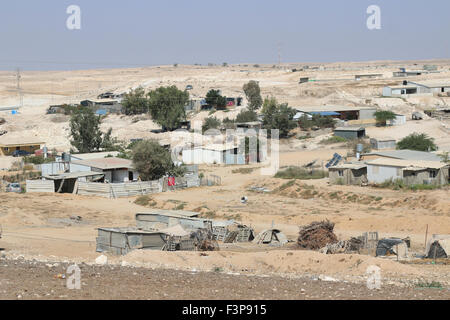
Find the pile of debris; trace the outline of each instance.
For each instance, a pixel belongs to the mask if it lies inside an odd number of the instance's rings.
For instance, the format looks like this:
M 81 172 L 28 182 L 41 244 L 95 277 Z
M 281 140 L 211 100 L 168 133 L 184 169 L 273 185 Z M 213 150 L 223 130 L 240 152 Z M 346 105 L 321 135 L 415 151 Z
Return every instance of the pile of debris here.
M 276 229 L 268 229 L 263 231 L 257 235 L 253 242 L 257 244 L 266 244 L 276 246 L 282 246 L 289 242 L 287 238 L 280 230 Z
M 324 247 L 319 250 L 321 253 L 328 254 L 350 253 L 360 253 L 360 251 L 364 246 L 364 241 L 359 238 L 355 238 L 353 237 L 349 240 L 345 241 L 339 241 L 336 243 L 332 244 L 328 244 Z
M 334 244 L 338 242 L 337 238 L 333 231 L 335 224 L 328 221 L 314 222 L 309 225 L 301 227 L 300 228 L 298 240 L 298 246 L 305 249 L 314 250 L 318 250 L 330 244 Z
M 254 233 L 253 229 L 249 227 L 231 220 L 227 221 L 213 221 L 212 228 L 213 235 L 215 240 L 224 242 L 224 243 L 247 242 L 251 242 L 254 238 Z

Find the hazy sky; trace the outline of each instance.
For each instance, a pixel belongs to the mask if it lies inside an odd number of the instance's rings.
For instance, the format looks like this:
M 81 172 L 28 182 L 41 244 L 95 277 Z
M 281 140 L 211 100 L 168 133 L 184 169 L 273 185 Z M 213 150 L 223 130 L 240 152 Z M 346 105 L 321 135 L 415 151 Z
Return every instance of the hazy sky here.
M 281 43 L 282 62 L 318 62 L 449 58 L 450 0 L 313 0 L 309 1 L 297 0 L 229 0 L 225 1 L 207 0 L 130 0 L 126 1 L 110 0 L 37 0 L 2 1 L 0 8 L 0 69 L 9 70 L 19 67 L 26 69 L 70 69 L 156 65 L 160 64 L 229 63 L 276 63 L 278 59 L 277 46 Z M 66 25 L 67 15 L 66 10 L 69 5 L 78 5 L 81 9 L 81 30 L 67 30 Z M 370 30 L 366 27 L 367 7 L 374 4 L 381 8 L 381 30 Z

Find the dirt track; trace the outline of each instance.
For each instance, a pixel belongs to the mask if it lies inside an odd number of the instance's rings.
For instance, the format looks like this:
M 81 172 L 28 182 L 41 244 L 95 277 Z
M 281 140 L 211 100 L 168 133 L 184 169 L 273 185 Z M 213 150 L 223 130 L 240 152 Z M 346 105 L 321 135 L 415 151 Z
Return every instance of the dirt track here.
M 66 286 L 66 280 L 61 277 L 66 272 L 68 265 L 59 264 L 55 266 L 34 262 L 0 259 L 0 299 L 10 300 L 23 299 L 29 300 L 38 299 L 97 299 L 168 300 L 172 299 L 183 300 L 232 300 L 236 299 L 255 300 L 281 299 L 285 300 L 322 299 L 332 300 L 401 299 L 433 299 L 446 300 L 450 299 L 450 288 L 439 289 L 411 287 L 403 288 L 392 286 L 382 286 L 380 290 L 370 290 L 363 284 L 356 284 L 315 280 L 309 278 L 299 279 L 290 279 L 278 277 L 254 277 L 238 275 L 233 275 L 217 272 L 201 273 L 121 267 L 80 265 L 82 290 L 69 290 Z

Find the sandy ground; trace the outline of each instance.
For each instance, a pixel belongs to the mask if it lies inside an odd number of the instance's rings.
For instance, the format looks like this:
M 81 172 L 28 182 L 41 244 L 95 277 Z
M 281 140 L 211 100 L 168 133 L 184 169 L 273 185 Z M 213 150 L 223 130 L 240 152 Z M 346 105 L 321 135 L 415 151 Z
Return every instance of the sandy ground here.
M 158 207 L 171 209 L 183 202 L 185 210 L 194 210 L 201 207 L 218 219 L 236 219 L 255 228 L 259 232 L 273 225 L 283 231 L 291 240 L 295 241 L 299 226 L 315 221 L 328 219 L 336 223 L 335 232 L 340 239 L 347 239 L 351 236 L 358 236 L 367 231 L 378 231 L 381 237 L 392 236 L 403 237 L 410 236 L 412 243 L 411 252 L 420 254 L 424 252 L 425 231 L 428 224 L 429 235 L 450 233 L 450 201 L 448 189 L 434 191 L 408 192 L 346 186 L 329 186 L 326 180 L 299 181 L 289 188 L 277 191 L 278 187 L 287 181 L 259 175 L 256 167 L 254 174 L 232 174 L 233 167 L 207 166 L 201 169 L 206 174 L 213 173 L 222 177 L 222 186 L 196 188 L 153 195 Z M 134 198 L 113 200 L 72 195 L 36 194 L 2 194 L 0 200 L 0 223 L 3 227 L 3 237 L 0 241 L 7 257 L 23 256 L 26 260 L 92 262 L 99 256 L 95 251 L 96 228 L 133 226 L 135 213 L 147 210 L 133 203 Z M 416 282 L 420 279 L 450 284 L 450 265 L 439 263 L 435 265 L 425 262 L 418 264 L 413 261 L 402 263 L 389 259 L 375 258 L 368 255 L 325 255 L 315 252 L 298 250 L 293 243 L 283 248 L 258 246 L 244 244 L 222 246 L 221 251 L 208 253 L 207 257 L 200 257 L 196 252 L 165 252 L 135 251 L 124 257 L 110 257 L 110 263 L 120 265 L 124 264 L 140 267 L 211 271 L 217 268 L 230 272 L 276 276 L 324 275 L 359 283 L 365 281 L 367 267 L 373 265 L 380 266 L 385 280 L 397 285 Z M 259 193 L 248 191 L 251 186 L 263 186 L 273 191 L 269 193 Z M 82 216 L 82 222 L 74 222 L 69 219 L 72 214 Z M 250 198 L 248 204 L 244 205 L 239 201 L 243 194 Z

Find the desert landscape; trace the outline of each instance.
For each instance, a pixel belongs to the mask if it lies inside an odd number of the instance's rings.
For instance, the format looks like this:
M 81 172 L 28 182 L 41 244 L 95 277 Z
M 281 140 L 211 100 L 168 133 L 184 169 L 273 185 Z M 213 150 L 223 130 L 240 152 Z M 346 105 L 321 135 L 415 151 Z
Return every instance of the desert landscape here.
M 139 202 L 140 196 L 111 199 L 77 194 L 0 192 L 0 299 L 112 299 L 116 298 L 161 299 L 450 299 L 450 259 L 424 259 L 427 241 L 434 235 L 450 235 L 450 188 L 448 184 L 433 190 L 392 189 L 370 186 L 331 184 L 328 177 L 320 179 L 284 179 L 260 174 L 265 163 L 245 165 L 199 164 L 199 174 L 220 176 L 220 184 L 153 193 L 146 197 L 150 205 Z M 391 74 L 401 68 L 420 70 L 423 65 L 435 64 L 439 72 L 427 73 L 407 79 L 414 82 L 450 80 L 450 60 L 427 61 L 384 61 L 349 63 L 264 65 L 194 66 L 182 65 L 141 68 L 70 71 L 22 71 L 21 76 L 22 108 L 12 115 L 8 108 L 20 105 L 15 72 L 0 71 L 0 117 L 5 120 L 0 129 L 6 131 L 0 141 L 43 141 L 48 149 L 59 153 L 71 151 L 69 115 L 46 113 L 50 105 L 77 104 L 83 100 L 95 99 L 104 92 L 125 93 L 142 86 L 146 91 L 173 85 L 182 91 L 191 84 L 190 99 L 202 99 L 210 89 L 220 89 L 224 96 L 245 97 L 242 86 L 252 80 L 259 82 L 262 97 L 273 97 L 293 108 L 330 106 L 371 107 L 406 116 L 406 123 L 396 126 L 366 126 L 365 131 L 369 138 L 401 140 L 415 131 L 433 138 L 438 148 L 436 155 L 450 153 L 450 119 L 427 116 L 426 110 L 449 107 L 449 95 L 386 97 L 381 93 L 384 87 L 402 85 L 403 78 L 393 78 Z M 254 229 L 256 235 L 266 229 L 280 229 L 290 242 L 282 246 L 260 245 L 253 243 L 219 243 L 220 251 L 187 251 L 135 250 L 123 256 L 105 254 L 107 262 L 97 263 L 101 253 L 96 251 L 97 228 L 106 227 L 134 227 L 136 213 L 156 209 L 177 210 L 198 212 L 204 218 L 238 221 Z M 377 232 L 380 238 L 410 239 L 409 258 L 399 261 L 398 256 L 375 257 L 373 253 L 349 253 L 325 254 L 316 250 L 305 250 L 298 247 L 299 227 L 325 220 L 333 222 L 337 240 L 346 240 L 370 232 Z M 332 130 L 318 130 L 312 137 L 302 138 L 303 130 L 296 127 L 288 138 L 280 140 L 280 168 L 303 167 L 314 161 L 323 170 L 335 153 L 351 157 L 353 150 L 347 143 L 325 144 L 321 142 L 333 136 Z M 104 132 L 111 127 L 114 138 L 129 143 L 134 139 L 170 140 L 170 132 L 156 133 L 160 126 L 148 115 L 107 114 L 100 127 Z M 66 266 L 75 263 L 82 266 L 82 291 L 65 290 Z M 381 269 L 381 288 L 374 290 L 367 289 L 367 268 L 375 265 Z M 0 156 L 0 177 L 19 174 L 23 171 L 11 169 L 18 158 Z M 233 119 L 249 105 L 245 98 L 242 105 L 214 112 L 214 118 Z M 189 112 L 188 120 L 201 123 L 211 115 L 211 111 Z M 377 79 L 355 81 L 355 74 L 381 74 Z M 414 111 L 423 114 L 422 121 L 412 121 Z M 314 80 L 299 85 L 302 76 Z

